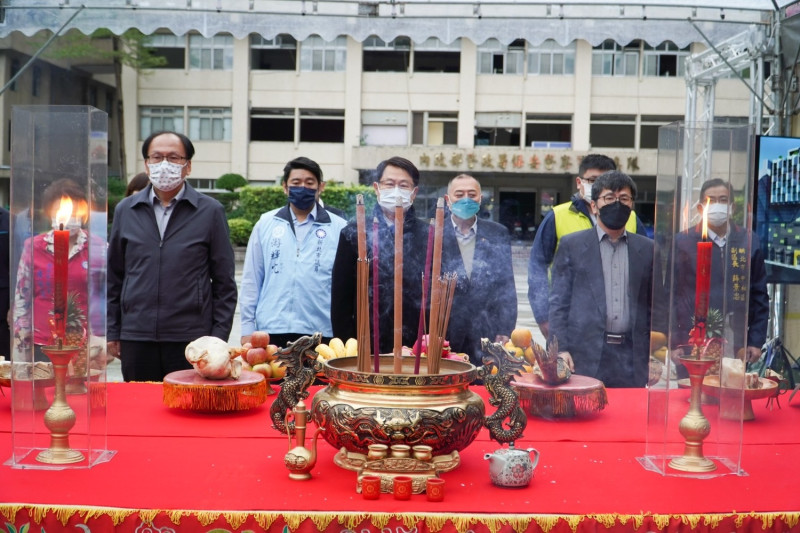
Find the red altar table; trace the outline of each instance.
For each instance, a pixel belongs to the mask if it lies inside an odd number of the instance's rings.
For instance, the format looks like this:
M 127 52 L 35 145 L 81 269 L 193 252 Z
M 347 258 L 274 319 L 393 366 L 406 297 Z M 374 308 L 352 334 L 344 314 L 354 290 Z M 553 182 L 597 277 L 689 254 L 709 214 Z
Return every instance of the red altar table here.
M 788 406 L 783 396 L 782 409 L 768 410 L 763 400 L 754 404 L 756 419 L 744 424 L 742 466 L 748 475 L 699 479 L 665 476 L 644 469 L 637 461 L 644 449 L 647 390 L 608 390 L 609 406 L 589 418 L 551 421 L 532 418 L 518 447 L 538 448 L 542 455 L 533 482 L 525 489 L 503 489 L 491 485 L 484 454 L 498 448 L 485 431 L 462 454 L 462 465 L 445 475 L 446 493 L 444 502 L 428 502 L 423 494 L 398 502 L 388 493 L 371 502 L 356 493 L 356 474 L 333 464 L 334 449 L 320 439 L 317 464 L 309 481 L 290 481 L 283 463 L 289 440 L 270 427 L 269 408 L 273 396 L 257 409 L 229 414 L 202 414 L 164 407 L 161 384 L 111 383 L 108 387 L 108 446 L 117 452 L 112 460 L 89 469 L 29 470 L 0 466 L 0 516 L 18 531 L 27 525 L 30 531 L 226 531 L 427 531 L 491 533 L 500 532 L 679 531 L 800 531 L 800 401 Z M 0 397 L 0 456 L 11 456 L 10 397 Z

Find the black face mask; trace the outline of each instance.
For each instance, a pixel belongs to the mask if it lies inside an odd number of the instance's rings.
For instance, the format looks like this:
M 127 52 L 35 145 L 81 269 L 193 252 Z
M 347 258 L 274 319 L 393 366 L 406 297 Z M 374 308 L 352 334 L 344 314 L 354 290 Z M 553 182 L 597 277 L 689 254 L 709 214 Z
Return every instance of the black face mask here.
M 599 217 L 600 219 L 606 227 L 612 230 L 618 230 L 624 227 L 630 217 L 631 209 L 632 208 L 618 201 L 611 204 L 608 204 L 599 209 Z

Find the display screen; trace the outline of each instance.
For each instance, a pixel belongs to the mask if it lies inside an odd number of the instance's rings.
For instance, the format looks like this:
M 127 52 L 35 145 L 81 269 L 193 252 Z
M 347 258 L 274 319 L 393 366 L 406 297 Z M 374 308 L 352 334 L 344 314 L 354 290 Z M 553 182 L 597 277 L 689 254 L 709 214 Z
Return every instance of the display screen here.
M 769 136 L 757 136 L 756 141 L 756 166 L 755 223 L 754 228 L 767 263 L 768 283 L 800 283 L 800 138 Z

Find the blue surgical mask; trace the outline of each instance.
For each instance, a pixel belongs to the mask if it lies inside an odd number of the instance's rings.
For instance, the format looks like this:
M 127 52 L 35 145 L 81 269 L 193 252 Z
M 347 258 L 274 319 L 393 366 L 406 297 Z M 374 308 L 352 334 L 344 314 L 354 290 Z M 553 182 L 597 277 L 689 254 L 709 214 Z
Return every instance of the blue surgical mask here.
M 306 210 L 310 208 L 314 205 L 316 199 L 317 189 L 313 189 L 299 186 L 295 187 L 289 187 L 289 192 L 288 199 L 290 203 L 300 210 Z
M 450 205 L 450 211 L 457 217 L 466 220 L 471 218 L 477 214 L 480 209 L 480 203 L 470 198 L 466 197 L 458 200 Z

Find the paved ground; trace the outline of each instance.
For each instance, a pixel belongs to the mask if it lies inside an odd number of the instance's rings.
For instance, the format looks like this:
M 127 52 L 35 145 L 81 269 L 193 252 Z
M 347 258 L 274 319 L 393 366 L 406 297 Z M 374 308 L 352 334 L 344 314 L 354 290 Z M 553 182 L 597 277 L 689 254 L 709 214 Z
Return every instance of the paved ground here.
M 530 250 L 529 244 L 516 244 L 512 248 L 513 263 L 517 293 L 518 313 L 517 326 L 531 330 L 535 341 L 543 345 L 546 341 L 539 331 L 533 318 L 532 312 L 527 297 L 527 267 Z M 119 359 L 108 365 L 107 374 L 108 381 L 122 381 Z M 240 318 L 238 306 L 236 312 L 229 342 L 238 345 L 241 336 L 240 331 Z M 241 285 L 242 261 L 238 260 L 236 266 L 236 273 L 237 285 Z

